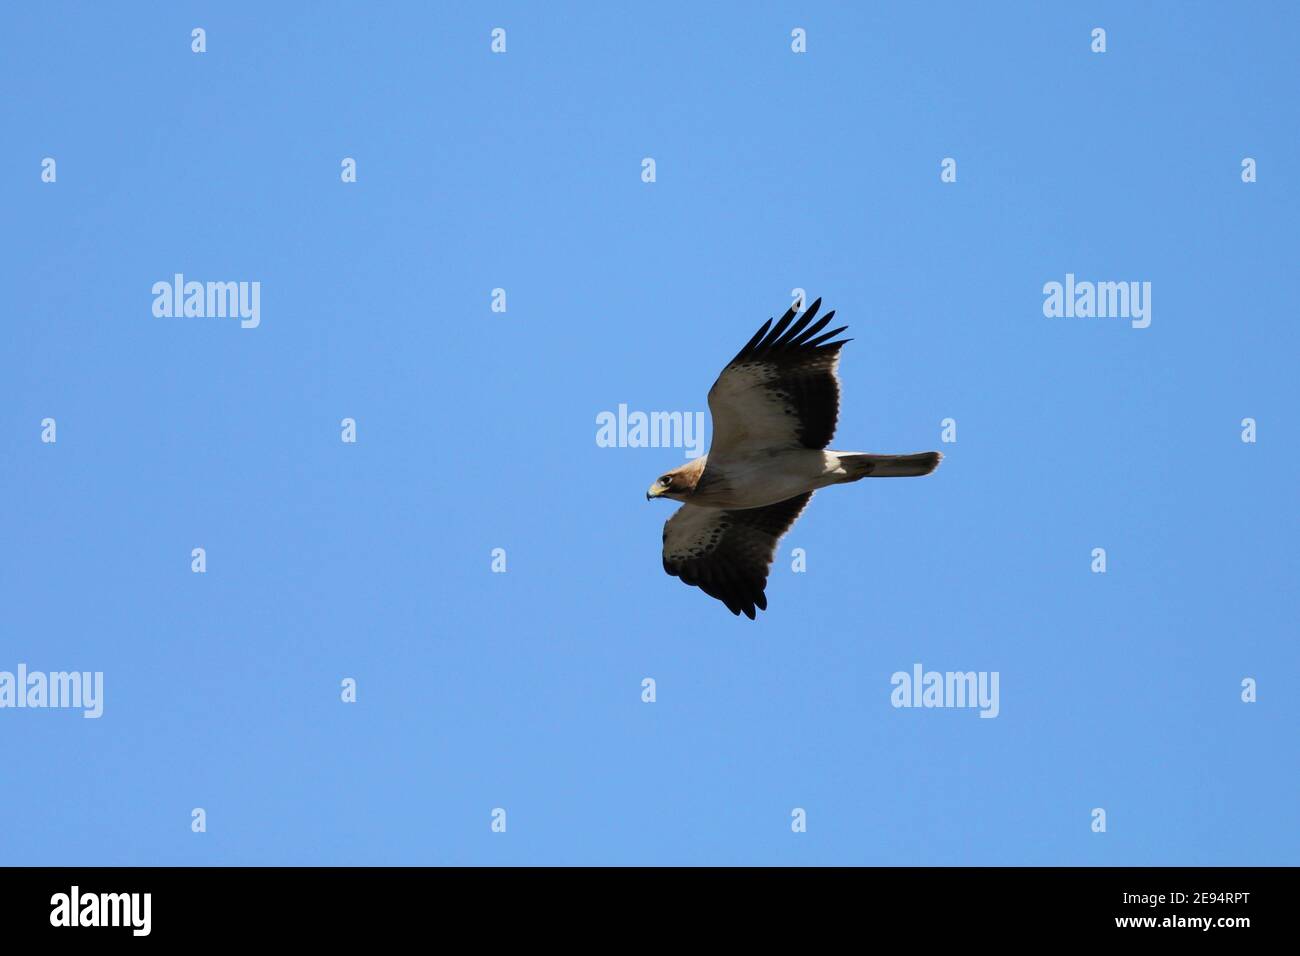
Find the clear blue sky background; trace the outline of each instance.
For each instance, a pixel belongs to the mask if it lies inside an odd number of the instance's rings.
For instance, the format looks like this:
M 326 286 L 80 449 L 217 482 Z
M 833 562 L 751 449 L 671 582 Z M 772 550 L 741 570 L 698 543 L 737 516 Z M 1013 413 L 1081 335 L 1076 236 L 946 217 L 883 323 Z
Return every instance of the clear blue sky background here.
M 1220 864 L 1300 864 L 1297 818 L 1297 187 L 1296 8 L 1291 4 L 960 4 L 556 5 L 106 4 L 7 4 L 0 20 L 4 329 L 0 361 L 3 575 L 0 669 L 103 670 L 106 713 L 0 710 L 0 862 L 23 864 Z M 783 544 L 767 590 L 772 609 L 753 624 L 660 570 L 660 530 L 673 507 L 643 494 L 681 450 L 598 448 L 595 418 L 603 409 L 700 410 L 721 366 L 801 286 L 850 324 L 838 448 L 887 452 L 942 448 L 948 459 L 932 479 L 866 482 L 821 492 Z M 1000 671 L 1001 715 L 891 708 L 889 675 L 919 662 L 929 669 Z M 192 279 L 261 281 L 262 325 L 152 317 L 151 285 L 178 272 Z M 1044 318 L 1042 285 L 1066 275 L 1153 283 L 1151 328 L 1116 320 Z M 1108 29 L 1108 53 L 1089 52 L 1092 27 Z M 357 158 L 359 182 L 340 183 L 342 157 Z M 207 548 L 208 573 L 190 573 L 191 548 Z M 207 28 L 208 53 L 190 53 L 192 27 Z M 790 52 L 791 28 L 808 30 L 808 54 Z M 940 183 L 941 158 L 958 160 L 958 183 Z M 1093 547 L 1108 549 L 1107 574 L 1089 572 Z M 488 51 L 495 26 L 508 30 L 508 54 Z M 358 420 L 358 443 L 340 442 L 341 418 Z M 340 680 L 358 680 L 357 704 L 340 703 Z M 1258 444 L 1239 440 L 1245 416 L 1259 420 Z M 57 445 L 39 441 L 45 416 L 58 419 Z M 1259 702 L 1240 702 L 1242 678 L 1258 680 Z M 58 160 L 57 184 L 39 181 L 44 156 Z M 508 313 L 489 311 L 492 288 L 507 289 Z M 490 832 L 492 808 L 508 810 L 508 833 Z M 1258 160 L 1259 182 L 1240 182 L 1244 156 Z M 957 419 L 958 442 L 940 445 L 943 418 Z M 1108 833 L 1090 831 L 1092 807 L 1107 809 Z M 208 833 L 190 832 L 193 807 L 207 809 Z M 790 832 L 793 807 L 807 809 L 808 833 Z M 808 572 L 791 572 L 791 548 L 807 549 Z M 490 573 L 495 547 L 507 549 L 508 573 Z M 658 702 L 640 702 L 645 676 L 657 679 Z M 657 159 L 658 182 L 640 181 L 645 156 Z

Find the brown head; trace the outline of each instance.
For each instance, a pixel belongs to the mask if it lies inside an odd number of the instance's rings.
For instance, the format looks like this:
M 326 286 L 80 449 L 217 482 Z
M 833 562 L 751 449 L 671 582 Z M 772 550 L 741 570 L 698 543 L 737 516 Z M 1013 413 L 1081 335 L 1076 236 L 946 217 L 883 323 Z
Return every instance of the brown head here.
M 647 492 L 646 499 L 665 498 L 684 502 L 694 491 L 703 472 L 707 455 L 687 463 L 671 471 L 666 472 L 652 484 Z

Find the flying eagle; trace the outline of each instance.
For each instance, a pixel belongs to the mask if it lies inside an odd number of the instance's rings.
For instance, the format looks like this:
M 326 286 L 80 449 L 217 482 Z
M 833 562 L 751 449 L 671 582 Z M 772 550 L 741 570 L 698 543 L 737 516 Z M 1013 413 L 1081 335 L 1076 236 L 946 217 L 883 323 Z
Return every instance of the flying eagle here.
M 770 318 L 728 364 L 710 390 L 708 399 L 715 430 L 709 453 L 659 477 L 647 492 L 647 499 L 667 498 L 685 503 L 663 526 L 663 564 L 665 571 L 724 603 L 733 614 L 755 618 L 755 609 L 766 609 L 765 585 L 778 540 L 795 522 L 816 489 L 869 477 L 927 476 L 943 458 L 937 451 L 905 455 L 882 455 L 826 450 L 837 425 L 839 394 L 837 371 L 840 349 L 848 340 L 830 341 L 848 326 L 822 333 L 835 311 L 814 322 L 820 306 L 820 298 L 796 321 L 793 306 L 774 326 Z

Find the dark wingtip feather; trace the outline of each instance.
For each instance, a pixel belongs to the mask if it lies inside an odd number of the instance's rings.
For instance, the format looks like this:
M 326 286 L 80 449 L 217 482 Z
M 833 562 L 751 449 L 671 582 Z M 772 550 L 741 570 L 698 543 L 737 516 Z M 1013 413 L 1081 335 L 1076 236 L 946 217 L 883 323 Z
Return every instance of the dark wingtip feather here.
M 737 354 L 737 359 L 753 350 L 757 344 L 761 341 L 768 331 L 772 324 L 770 317 Z
M 810 327 L 805 330 L 796 338 L 791 339 L 790 344 L 796 346 L 803 345 L 829 323 L 835 312 L 831 310 Z
M 795 322 L 794 306 L 790 307 L 775 323 L 769 318 L 733 359 L 732 363 L 785 353 L 789 351 L 825 347 L 837 347 L 845 343 L 830 343 L 830 339 L 846 330 L 846 325 L 825 333 L 821 332 L 835 315 L 834 309 L 814 321 L 821 306 L 822 298 L 818 297 Z
M 760 344 L 758 348 L 761 351 L 772 347 L 778 344 L 782 335 L 793 319 L 794 315 L 793 308 L 785 313 Z
M 826 343 L 835 336 L 845 331 L 848 326 L 843 326 L 823 334 L 814 339 L 802 343 L 801 347 L 807 348 L 818 347 Z M 843 340 L 843 342 L 828 344 L 835 345 L 841 345 L 850 340 Z
M 786 346 L 796 341 L 798 336 L 800 336 L 803 330 L 814 316 L 813 312 L 805 312 L 786 332 L 780 341 L 775 344 L 778 346 Z
M 783 336 L 773 342 L 772 347 L 783 348 L 790 345 L 800 333 L 816 316 L 820 303 L 820 299 L 803 313 L 797 322 L 790 326 Z

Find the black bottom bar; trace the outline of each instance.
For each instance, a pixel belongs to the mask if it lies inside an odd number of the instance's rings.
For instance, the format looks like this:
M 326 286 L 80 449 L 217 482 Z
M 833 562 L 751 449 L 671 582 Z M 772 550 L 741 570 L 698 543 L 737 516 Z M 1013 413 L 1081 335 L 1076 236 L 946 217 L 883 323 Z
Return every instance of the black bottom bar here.
M 330 943 L 384 941 L 415 929 L 432 929 L 439 934 L 470 927 L 490 938 L 513 929 L 569 935 L 614 930 L 633 940 L 645 932 L 665 942 L 679 930 L 761 940 L 768 932 L 846 930 L 862 941 L 902 931 L 915 940 L 1107 937 L 1183 940 L 1196 936 L 1230 944 L 1242 934 L 1284 930 L 1291 916 L 1283 912 L 1296 871 L 1282 868 L 1209 868 L 609 869 L 15 868 L 0 870 L 0 918 L 7 940 L 32 937 L 88 943 L 135 937 L 184 943 L 289 938 Z

